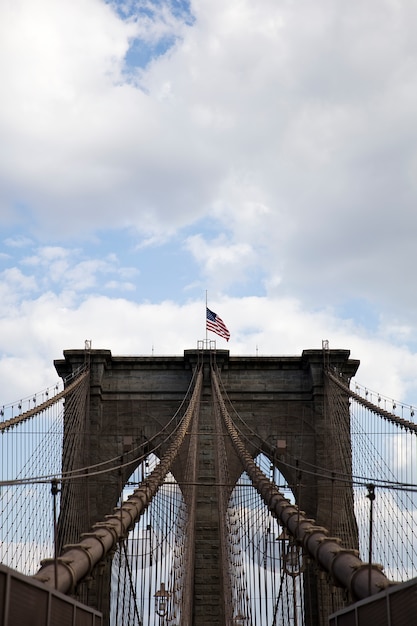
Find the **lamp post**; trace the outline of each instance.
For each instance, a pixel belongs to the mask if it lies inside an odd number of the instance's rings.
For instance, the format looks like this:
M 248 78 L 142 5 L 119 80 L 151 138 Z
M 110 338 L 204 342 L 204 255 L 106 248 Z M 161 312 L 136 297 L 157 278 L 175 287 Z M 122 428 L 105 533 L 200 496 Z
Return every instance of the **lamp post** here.
M 168 610 L 168 601 L 170 594 L 165 588 L 165 583 L 161 581 L 160 589 L 154 594 L 155 604 L 155 611 L 160 618 L 166 617 Z

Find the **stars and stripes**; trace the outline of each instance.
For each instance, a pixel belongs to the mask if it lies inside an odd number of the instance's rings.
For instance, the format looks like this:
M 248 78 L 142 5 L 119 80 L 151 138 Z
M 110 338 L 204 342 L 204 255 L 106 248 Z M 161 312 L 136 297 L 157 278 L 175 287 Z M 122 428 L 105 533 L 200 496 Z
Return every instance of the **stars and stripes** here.
M 208 308 L 206 308 L 206 324 L 207 330 L 211 331 L 226 339 L 227 342 L 230 337 L 230 333 L 223 321 L 219 316 Z

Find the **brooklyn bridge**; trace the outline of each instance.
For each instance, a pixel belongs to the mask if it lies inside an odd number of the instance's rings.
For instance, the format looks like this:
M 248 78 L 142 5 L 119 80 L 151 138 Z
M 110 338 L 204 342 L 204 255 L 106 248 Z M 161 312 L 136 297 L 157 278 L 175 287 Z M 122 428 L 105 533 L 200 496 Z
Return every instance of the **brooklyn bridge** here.
M 60 383 L 1 408 L 1 469 L 0 626 L 111 626 L 276 626 L 339 626 L 369 624 L 404 626 L 415 623 L 417 612 L 417 487 L 416 425 L 413 408 L 355 383 L 359 361 L 350 358 L 349 350 L 330 348 L 325 340 L 320 350 L 304 350 L 300 356 L 234 356 L 207 339 L 179 356 L 113 356 L 110 350 L 94 349 L 88 341 L 83 350 L 66 350 L 62 359 L 54 361 Z

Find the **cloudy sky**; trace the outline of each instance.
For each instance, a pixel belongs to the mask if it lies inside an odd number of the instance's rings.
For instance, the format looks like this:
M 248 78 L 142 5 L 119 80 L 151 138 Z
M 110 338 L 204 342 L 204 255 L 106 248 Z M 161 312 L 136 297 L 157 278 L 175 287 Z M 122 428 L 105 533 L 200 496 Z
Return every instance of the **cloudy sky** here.
M 15 0 L 0 3 L 0 236 L 0 404 L 8 403 L 56 381 L 53 362 L 66 348 L 83 348 L 85 339 L 116 354 L 180 354 L 205 337 L 205 294 L 207 289 L 209 306 L 222 317 L 232 334 L 229 344 L 217 337 L 217 346 L 237 355 L 300 354 L 303 348 L 321 348 L 323 338 L 334 348 L 346 348 L 361 361 L 357 382 L 405 402 L 417 403 L 417 353 L 415 268 L 417 255 L 417 5 L 414 0 L 258 0 Z

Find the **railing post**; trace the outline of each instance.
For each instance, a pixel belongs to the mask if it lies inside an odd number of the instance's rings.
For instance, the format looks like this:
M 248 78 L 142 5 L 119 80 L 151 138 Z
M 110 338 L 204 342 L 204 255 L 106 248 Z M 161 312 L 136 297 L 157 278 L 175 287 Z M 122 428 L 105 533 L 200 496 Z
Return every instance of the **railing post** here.
M 58 587 L 58 569 L 57 565 L 58 553 L 58 547 L 57 524 L 57 509 L 56 502 L 57 496 L 59 492 L 58 483 L 58 479 L 52 479 L 51 484 L 51 492 L 53 499 L 53 523 L 54 545 L 54 577 L 55 589 L 59 588 Z
M 369 568 L 368 573 L 368 592 L 371 596 L 371 583 L 372 569 L 373 533 L 373 505 L 375 498 L 375 484 L 367 484 L 368 493 L 366 497 L 370 500 L 369 532 L 368 557 L 368 564 Z

